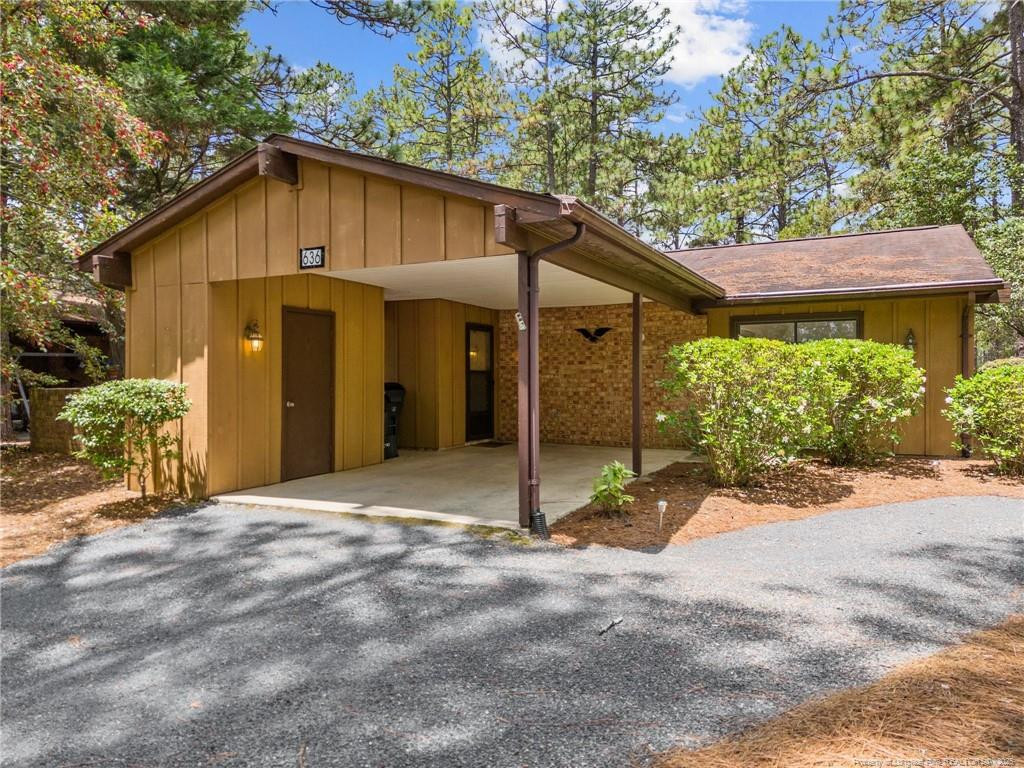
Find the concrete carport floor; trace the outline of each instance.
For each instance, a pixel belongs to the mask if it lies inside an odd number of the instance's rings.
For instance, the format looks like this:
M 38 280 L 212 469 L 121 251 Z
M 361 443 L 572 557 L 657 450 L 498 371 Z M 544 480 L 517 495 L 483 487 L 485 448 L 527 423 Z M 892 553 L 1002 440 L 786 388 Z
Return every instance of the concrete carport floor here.
M 379 517 L 399 517 L 513 528 L 518 528 L 517 454 L 515 444 L 474 445 L 442 451 L 402 451 L 399 457 L 374 466 L 305 478 L 216 496 L 219 502 L 347 513 Z M 549 524 L 587 503 L 593 481 L 604 464 L 617 460 L 630 465 L 631 448 L 619 447 L 544 444 L 541 449 L 541 503 Z M 643 466 L 649 473 L 679 461 L 696 461 L 692 453 L 674 449 L 645 449 Z

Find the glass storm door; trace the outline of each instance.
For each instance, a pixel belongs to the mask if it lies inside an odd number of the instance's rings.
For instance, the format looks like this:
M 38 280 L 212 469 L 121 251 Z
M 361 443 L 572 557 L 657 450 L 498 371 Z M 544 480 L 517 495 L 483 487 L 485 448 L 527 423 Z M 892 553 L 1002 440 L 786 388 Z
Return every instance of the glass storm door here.
M 494 438 L 494 382 L 493 327 L 488 325 L 466 324 L 466 348 L 467 352 L 466 367 L 467 374 L 466 391 L 466 441 L 472 441 Z

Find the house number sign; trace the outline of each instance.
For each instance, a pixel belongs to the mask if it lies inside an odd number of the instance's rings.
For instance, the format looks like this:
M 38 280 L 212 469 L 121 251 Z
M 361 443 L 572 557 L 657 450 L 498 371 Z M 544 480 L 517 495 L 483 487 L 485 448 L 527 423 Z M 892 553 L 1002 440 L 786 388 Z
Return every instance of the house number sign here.
M 315 246 L 317 247 L 299 248 L 299 269 L 323 268 L 325 265 L 325 246 Z

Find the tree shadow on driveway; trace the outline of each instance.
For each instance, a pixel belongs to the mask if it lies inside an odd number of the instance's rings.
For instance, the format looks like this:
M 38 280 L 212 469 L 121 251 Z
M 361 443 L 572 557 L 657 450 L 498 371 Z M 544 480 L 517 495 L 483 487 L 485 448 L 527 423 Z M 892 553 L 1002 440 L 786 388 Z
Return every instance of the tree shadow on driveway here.
M 388 524 L 222 505 L 73 543 L 3 571 L 3 656 L 4 765 L 289 765 L 391 765 L 623 765 L 670 746 L 701 744 L 780 712 L 809 696 L 873 679 L 892 665 L 994 621 L 1011 611 L 1021 541 L 1014 533 L 1012 513 L 991 530 L 969 532 L 953 524 L 911 547 L 898 536 L 869 541 L 860 559 L 838 557 L 854 543 L 810 519 L 768 536 L 729 535 L 666 551 L 661 557 L 606 550 L 572 551 L 483 540 L 448 528 Z M 620 615 L 625 621 L 601 636 L 598 631 Z

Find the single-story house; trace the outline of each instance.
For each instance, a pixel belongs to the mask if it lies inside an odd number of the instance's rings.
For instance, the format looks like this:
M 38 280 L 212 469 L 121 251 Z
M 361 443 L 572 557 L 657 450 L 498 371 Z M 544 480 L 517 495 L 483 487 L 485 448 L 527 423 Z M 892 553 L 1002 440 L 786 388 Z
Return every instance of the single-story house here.
M 575 198 L 522 191 L 275 135 L 85 254 L 79 264 L 101 283 L 127 290 L 126 375 L 187 382 L 193 407 L 180 426 L 182 459 L 161 469 L 156 480 L 200 497 L 383 463 L 385 382 L 399 382 L 407 391 L 397 439 L 400 448 L 440 450 L 476 442 L 517 444 L 519 525 L 540 524 L 540 443 L 631 447 L 635 469 L 641 469 L 642 447 L 671 444 L 653 422 L 663 402 L 664 354 L 670 345 L 706 335 L 761 335 L 794 341 L 832 335 L 913 344 L 918 361 L 928 372 L 926 407 L 908 423 L 899 450 L 909 454 L 949 455 L 953 436 L 941 413 L 944 392 L 958 372 L 972 372 L 974 305 L 998 300 L 1003 287 L 961 226 L 925 227 L 877 233 L 661 252 Z

